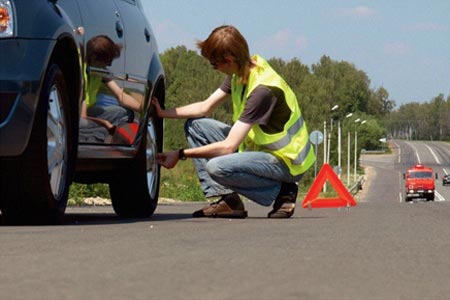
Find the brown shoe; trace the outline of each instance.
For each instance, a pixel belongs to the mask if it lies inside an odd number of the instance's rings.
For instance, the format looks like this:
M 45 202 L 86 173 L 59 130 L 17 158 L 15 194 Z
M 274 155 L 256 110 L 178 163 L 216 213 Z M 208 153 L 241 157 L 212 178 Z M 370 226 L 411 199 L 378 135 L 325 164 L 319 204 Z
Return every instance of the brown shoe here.
M 283 183 L 282 187 L 279 194 L 276 199 L 273 206 L 273 210 L 268 213 L 268 218 L 290 218 L 294 213 L 295 208 L 295 204 L 298 192 L 298 186 L 294 183 Z
M 197 218 L 201 217 L 228 218 L 247 218 L 247 211 L 245 211 L 244 205 L 239 197 L 236 193 L 226 195 L 222 196 L 219 200 L 210 204 L 206 206 L 200 210 L 194 212 L 193 217 Z

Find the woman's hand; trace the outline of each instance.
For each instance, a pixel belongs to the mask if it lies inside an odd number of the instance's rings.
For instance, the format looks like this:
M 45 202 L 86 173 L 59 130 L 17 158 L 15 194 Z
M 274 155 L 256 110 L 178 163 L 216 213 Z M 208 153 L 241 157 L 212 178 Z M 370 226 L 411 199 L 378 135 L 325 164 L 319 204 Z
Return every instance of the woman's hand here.
M 156 154 L 157 162 L 162 166 L 168 169 L 175 167 L 179 160 L 179 152 L 177 151 L 172 151 L 168 152 L 160 153 Z
M 151 100 L 151 103 L 154 107 L 158 116 L 158 117 L 163 118 L 164 118 L 163 112 L 165 111 L 161 108 L 161 107 L 159 103 L 159 100 L 155 97 L 154 96 Z

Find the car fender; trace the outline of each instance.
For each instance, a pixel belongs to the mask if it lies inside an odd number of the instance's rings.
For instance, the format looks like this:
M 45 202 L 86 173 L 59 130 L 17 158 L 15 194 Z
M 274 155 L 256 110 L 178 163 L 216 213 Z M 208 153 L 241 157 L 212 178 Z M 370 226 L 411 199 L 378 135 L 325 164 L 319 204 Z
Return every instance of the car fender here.
M 82 59 L 80 48 L 82 45 L 83 37 L 73 30 L 73 22 L 61 7 L 49 1 L 33 1 L 17 0 L 13 3 L 14 7 L 16 24 L 15 36 L 11 39 L 0 40 L 0 50 L 8 59 L 2 64 L 2 74 L 8 74 L 8 80 L 3 80 L 3 88 L 9 92 L 17 95 L 9 113 L 0 125 L 0 135 L 1 141 L 0 152 L 0 156 L 16 156 L 22 154 L 27 146 L 34 121 L 35 112 L 47 68 L 55 49 L 60 41 L 70 39 L 72 44 L 76 45 L 79 59 Z M 79 14 L 72 15 L 80 19 Z M 8 141 L 7 148 L 3 141 Z M 81 61 L 77 68 L 81 68 Z M 29 29 L 30 33 L 25 34 Z

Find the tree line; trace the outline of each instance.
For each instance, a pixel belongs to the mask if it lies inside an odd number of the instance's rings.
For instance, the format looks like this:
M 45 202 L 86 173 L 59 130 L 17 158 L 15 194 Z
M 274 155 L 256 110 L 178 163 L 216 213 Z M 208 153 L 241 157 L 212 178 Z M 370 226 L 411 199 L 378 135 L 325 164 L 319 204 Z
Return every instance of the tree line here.
M 386 125 L 390 136 L 394 138 L 417 140 L 431 140 L 450 141 L 450 95 L 446 98 L 442 93 L 429 101 L 424 103 L 413 102 L 401 105 L 398 109 L 392 112 L 386 120 Z

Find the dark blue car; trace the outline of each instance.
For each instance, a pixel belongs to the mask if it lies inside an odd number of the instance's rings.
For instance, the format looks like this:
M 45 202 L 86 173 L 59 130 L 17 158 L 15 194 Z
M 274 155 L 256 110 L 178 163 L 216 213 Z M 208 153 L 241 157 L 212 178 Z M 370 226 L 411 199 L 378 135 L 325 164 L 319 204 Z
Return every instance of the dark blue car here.
M 164 107 L 165 91 L 164 73 L 159 57 L 155 37 L 138 0 L 0 0 L 0 208 L 3 221 L 12 224 L 60 222 L 66 207 L 71 182 L 92 183 L 101 182 L 108 183 L 114 210 L 120 217 L 149 217 L 154 211 L 158 201 L 160 170 L 154 156 L 161 150 L 163 137 L 162 122 L 153 111 L 149 100 L 155 96 Z
M 450 174 L 445 174 L 443 177 L 443 186 L 448 185 L 446 184 L 450 184 Z

